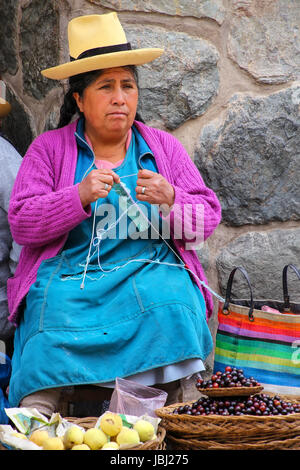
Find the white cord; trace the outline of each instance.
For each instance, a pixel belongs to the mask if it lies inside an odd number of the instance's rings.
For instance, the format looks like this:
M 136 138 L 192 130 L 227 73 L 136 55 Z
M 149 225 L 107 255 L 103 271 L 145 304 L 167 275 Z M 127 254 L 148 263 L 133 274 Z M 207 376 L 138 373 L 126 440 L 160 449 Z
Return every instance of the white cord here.
M 101 267 L 99 255 L 99 250 L 100 242 L 96 244 L 98 247 L 98 264 L 100 269 L 104 272 L 111 272 L 126 266 L 131 262 L 143 262 L 163 264 L 171 266 L 183 268 L 190 272 L 193 276 L 197 278 L 200 284 L 208 290 L 217 298 L 224 303 L 224 299 L 216 293 L 208 286 L 191 270 L 185 265 L 184 265 L 182 260 L 175 250 L 168 243 L 161 235 L 154 225 L 151 222 L 148 218 L 139 207 L 137 202 L 133 200 L 131 195 L 124 184 L 120 181 L 120 185 L 124 190 L 129 198 L 143 216 L 160 237 L 179 260 L 181 264 L 174 264 L 161 262 L 158 260 L 131 260 L 124 265 L 116 267 L 109 271 L 104 271 Z M 84 289 L 85 278 L 91 276 L 87 276 L 87 269 L 91 258 L 90 254 L 92 245 L 96 246 L 95 245 L 94 241 L 100 239 L 101 242 L 101 237 L 94 237 L 94 233 L 96 216 L 96 212 L 98 199 L 95 204 L 92 232 L 89 248 L 88 254 L 86 260 L 83 276 L 83 280 L 79 288 Z M 118 223 L 123 215 L 127 213 L 130 207 L 129 206 L 112 226 L 108 227 L 107 231 Z M 94 166 L 95 156 L 93 151 L 91 148 L 93 155 L 93 161 L 89 168 L 86 171 L 82 179 L 83 180 L 87 173 Z M 136 176 L 138 174 L 136 173 L 131 174 L 120 177 L 120 179 L 125 178 L 131 176 Z M 99 279 L 103 278 L 101 276 Z M 71 276 L 67 278 L 71 278 Z
M 83 289 L 87 270 L 90 259 L 90 255 L 91 249 L 93 242 L 93 237 L 95 226 L 96 212 L 98 200 L 97 200 L 95 204 L 94 214 L 93 219 L 92 231 L 92 235 L 90 240 L 89 249 L 86 261 L 83 277 L 82 284 L 81 282 L 80 288 Z
M 125 175 L 119 178 L 121 179 L 133 176 L 137 176 L 138 173 L 134 173 L 134 174 Z
M 139 207 L 137 202 L 133 200 L 125 185 L 120 182 L 120 184 L 133 204 L 137 207 L 139 211 L 144 217 L 160 237 L 179 260 L 180 264 L 169 263 L 158 260 L 140 259 L 131 260 L 127 262 L 123 265 L 117 266 L 109 270 L 103 270 L 100 260 L 100 244 L 102 239 L 101 236 L 93 237 L 94 233 L 95 225 L 96 210 L 98 201 L 96 201 L 93 219 L 92 235 L 90 241 L 89 250 L 85 266 L 82 283 L 81 282 L 80 288 L 83 289 L 87 271 L 90 259 L 90 254 L 92 245 L 97 246 L 98 256 L 98 265 L 100 270 L 104 273 L 110 273 L 118 270 L 125 267 L 129 264 L 133 262 L 140 262 L 147 263 L 162 264 L 167 265 L 173 267 L 178 267 L 183 268 L 191 273 L 195 277 L 196 277 L 201 285 L 211 292 L 212 296 L 213 295 L 221 301 L 224 302 L 223 298 L 215 292 L 200 279 L 194 272 L 185 265 L 180 257 L 168 242 L 164 239 L 156 228 L 151 222 L 148 218 Z M 127 210 L 123 212 L 117 221 L 110 225 L 104 233 L 108 231 L 113 227 L 117 225 L 120 219 L 128 212 L 130 205 Z M 95 244 L 95 239 L 97 241 Z

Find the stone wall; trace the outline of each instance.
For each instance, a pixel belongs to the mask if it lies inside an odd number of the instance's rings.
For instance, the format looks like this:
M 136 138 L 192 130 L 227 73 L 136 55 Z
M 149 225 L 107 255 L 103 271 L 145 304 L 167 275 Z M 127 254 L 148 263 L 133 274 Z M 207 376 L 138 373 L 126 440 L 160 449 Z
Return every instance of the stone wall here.
M 62 98 L 66 85 L 41 77 L 40 70 L 68 60 L 67 24 L 70 19 L 78 15 L 117 11 L 128 38 L 135 47 L 165 47 L 165 55 L 152 63 L 140 68 L 140 112 L 147 123 L 169 131 L 183 143 L 209 186 L 217 193 L 223 207 L 223 221 L 199 252 L 210 286 L 224 296 L 228 275 L 234 266 L 243 265 L 248 271 L 256 298 L 282 298 L 281 276 L 283 265 L 293 263 L 300 267 L 300 36 L 300 0 L 42 0 L 0 0 L 1 23 L 0 36 L 0 71 L 8 86 L 8 98 L 12 104 L 12 114 L 4 121 L 3 128 L 23 155 L 33 138 L 45 130 L 55 127 Z M 300 284 L 292 271 L 289 277 L 289 292 L 292 300 L 300 299 Z M 234 284 L 234 295 L 249 297 L 246 284 L 238 275 Z M 216 311 L 210 325 L 214 335 L 217 326 Z M 187 383 L 185 388 L 187 397 L 194 394 L 192 386 Z M 207 361 L 208 371 L 212 368 L 213 354 Z

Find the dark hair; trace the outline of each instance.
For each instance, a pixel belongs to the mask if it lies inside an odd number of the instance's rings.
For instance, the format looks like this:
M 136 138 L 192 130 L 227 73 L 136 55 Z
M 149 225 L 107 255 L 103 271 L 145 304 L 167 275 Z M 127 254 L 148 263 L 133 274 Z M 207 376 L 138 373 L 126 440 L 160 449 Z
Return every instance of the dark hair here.
M 80 116 L 82 116 L 82 114 L 78 108 L 76 101 L 73 96 L 73 93 L 76 92 L 82 97 L 84 90 L 100 76 L 104 71 L 104 69 L 101 69 L 76 75 L 69 78 L 69 89 L 65 95 L 63 105 L 61 106 L 59 124 L 58 122 L 57 128 L 60 128 L 68 124 L 76 113 Z M 129 69 L 132 73 L 134 77 L 136 83 L 139 88 L 138 77 L 137 68 L 132 65 L 124 67 Z M 137 112 L 135 119 L 144 122 Z
M 15 145 L 9 137 L 1 130 L 0 131 L 0 137 L 7 141 L 9 143 L 13 146 L 15 147 Z

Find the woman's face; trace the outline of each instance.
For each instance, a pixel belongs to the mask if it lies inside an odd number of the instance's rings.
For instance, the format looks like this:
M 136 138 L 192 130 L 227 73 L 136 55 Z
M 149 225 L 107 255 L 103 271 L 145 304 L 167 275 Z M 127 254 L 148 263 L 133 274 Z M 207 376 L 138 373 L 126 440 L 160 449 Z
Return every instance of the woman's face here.
M 132 125 L 135 117 L 138 101 L 138 89 L 133 75 L 131 71 L 124 67 L 120 67 L 103 70 L 96 80 L 86 87 L 81 97 L 77 92 L 73 95 L 77 103 L 78 107 L 85 117 L 85 127 L 87 132 L 91 131 L 94 136 L 107 140 L 125 136 Z

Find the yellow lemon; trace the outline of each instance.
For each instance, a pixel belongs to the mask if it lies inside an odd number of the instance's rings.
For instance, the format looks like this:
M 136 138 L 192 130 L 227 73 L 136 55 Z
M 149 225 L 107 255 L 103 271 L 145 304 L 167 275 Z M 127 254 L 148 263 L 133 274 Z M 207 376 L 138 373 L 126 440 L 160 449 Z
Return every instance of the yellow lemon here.
M 43 450 L 65 450 L 65 448 L 62 439 L 59 437 L 51 437 L 44 441 L 43 446 Z
M 75 445 L 70 449 L 73 450 L 92 450 L 85 444 L 77 444 L 79 445 Z
M 125 427 L 124 426 L 118 435 L 116 440 L 119 445 L 119 446 L 123 444 L 136 444 L 140 443 L 140 440 L 139 435 L 137 431 L 133 429 Z
M 64 435 L 63 441 L 66 448 L 66 449 L 70 449 L 71 448 L 75 445 L 79 445 L 83 443 L 84 433 L 79 427 L 75 426 L 71 426 L 71 427 L 67 429 Z
M 84 436 L 84 440 L 83 442 L 89 446 L 91 450 L 96 450 L 101 449 L 104 444 L 107 443 L 108 439 L 106 435 L 101 429 L 95 428 L 90 428 L 85 432 Z
M 119 445 L 115 442 L 111 442 L 113 441 L 109 442 L 106 442 L 108 443 L 104 444 L 101 450 L 115 450 L 119 449 Z
M 36 429 L 37 430 L 33 431 L 29 438 L 29 440 L 33 442 L 37 445 L 42 447 L 45 441 L 45 440 L 49 438 L 48 432 L 46 430 L 42 430 Z
M 123 425 L 121 416 L 119 414 L 110 412 L 106 412 L 102 417 L 100 422 L 100 426 L 104 433 L 110 436 L 116 436 L 121 430 Z
M 135 429 L 138 433 L 141 441 L 144 442 L 152 439 L 155 433 L 154 426 L 148 421 L 141 419 L 135 423 L 133 429 Z

